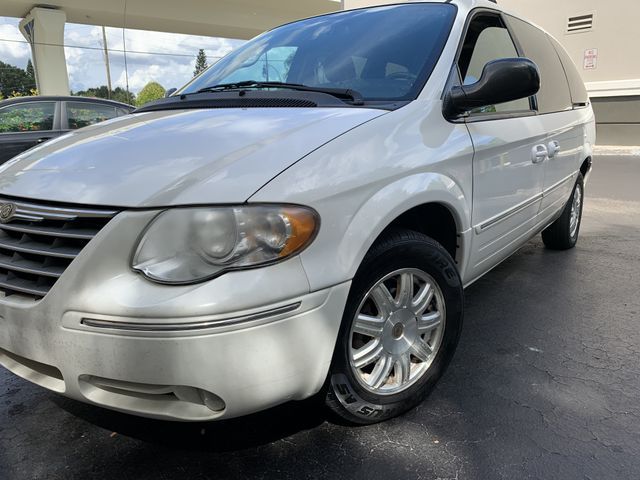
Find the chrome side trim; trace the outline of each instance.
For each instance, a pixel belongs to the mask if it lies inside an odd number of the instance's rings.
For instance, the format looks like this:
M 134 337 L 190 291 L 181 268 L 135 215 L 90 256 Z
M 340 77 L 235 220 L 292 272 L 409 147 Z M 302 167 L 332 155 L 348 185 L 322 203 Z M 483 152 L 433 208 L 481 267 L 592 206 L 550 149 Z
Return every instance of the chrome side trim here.
M 124 322 L 86 318 L 82 318 L 81 324 L 90 327 L 101 328 L 114 330 L 125 330 L 143 332 L 165 332 L 188 331 L 199 330 L 224 326 L 235 325 L 241 323 L 259 320 L 295 311 L 301 306 L 301 302 L 292 304 L 263 311 L 248 315 L 199 322 L 183 323 L 152 323 Z
M 478 234 L 492 227 L 518 213 L 525 209 L 562 186 L 566 183 L 574 179 L 578 171 L 572 173 L 558 182 L 545 189 L 544 191 L 506 211 L 491 218 L 482 224 L 475 227 L 475 230 Z
M 529 199 L 524 201 L 508 210 L 489 219 L 485 222 L 475 227 L 475 231 L 479 234 L 488 229 L 509 218 L 518 213 L 531 206 L 543 198 L 543 193 L 542 192 Z

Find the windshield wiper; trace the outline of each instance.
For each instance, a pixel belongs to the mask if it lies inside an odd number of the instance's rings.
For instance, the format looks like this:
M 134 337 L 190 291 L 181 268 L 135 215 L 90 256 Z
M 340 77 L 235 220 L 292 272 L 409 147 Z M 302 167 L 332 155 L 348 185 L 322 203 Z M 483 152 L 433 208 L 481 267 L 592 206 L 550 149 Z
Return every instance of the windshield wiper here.
M 195 93 L 199 93 L 215 91 L 222 91 L 253 87 L 264 82 L 260 82 L 253 80 L 247 80 L 238 82 L 226 83 L 209 86 L 200 89 Z M 271 83 L 277 83 L 275 82 L 268 82 Z
M 323 87 L 316 87 L 300 84 L 281 82 L 266 82 L 260 81 L 249 80 L 245 81 L 221 84 L 205 87 L 197 91 L 197 93 L 238 90 L 253 88 L 259 89 L 264 88 L 279 88 L 300 91 L 323 93 L 328 94 L 341 99 L 351 100 L 354 105 L 364 105 L 364 100 L 360 92 L 352 89 L 327 88 Z

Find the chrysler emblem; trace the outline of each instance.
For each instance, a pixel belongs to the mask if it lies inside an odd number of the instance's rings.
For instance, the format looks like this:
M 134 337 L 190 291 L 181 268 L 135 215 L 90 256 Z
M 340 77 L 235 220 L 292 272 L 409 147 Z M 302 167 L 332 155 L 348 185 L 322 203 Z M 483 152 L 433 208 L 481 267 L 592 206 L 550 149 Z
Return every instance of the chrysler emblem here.
M 16 210 L 16 205 L 12 203 L 4 203 L 0 205 L 0 223 L 7 223 L 12 220 L 15 214 Z

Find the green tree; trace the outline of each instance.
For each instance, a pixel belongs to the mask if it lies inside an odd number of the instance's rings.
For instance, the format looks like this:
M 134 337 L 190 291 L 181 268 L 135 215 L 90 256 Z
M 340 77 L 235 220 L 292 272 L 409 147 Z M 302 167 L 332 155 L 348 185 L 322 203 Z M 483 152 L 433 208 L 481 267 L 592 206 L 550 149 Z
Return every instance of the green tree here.
M 199 49 L 199 51 L 196 60 L 194 73 L 194 77 L 199 75 L 201 73 L 208 68 L 207 58 L 204 49 Z
M 27 76 L 32 82 L 35 86 L 36 82 L 35 73 L 33 65 L 31 59 L 29 59 L 25 70 Z
M 36 88 L 35 80 L 24 70 L 20 68 L 0 61 L 0 95 L 5 98 L 11 97 L 14 93 L 21 95 L 31 95 L 31 90 Z
M 116 87 L 113 91 L 112 89 L 111 99 L 119 102 L 128 104 L 132 105 L 136 105 L 136 98 L 135 94 L 124 89 L 120 87 Z
M 138 94 L 136 102 L 136 106 L 141 106 L 149 102 L 160 99 L 164 97 L 166 92 L 164 88 L 160 84 L 156 82 L 149 82 Z
M 120 87 L 117 87 L 112 90 L 110 98 L 116 101 L 132 105 L 136 105 L 136 99 L 134 94 Z M 104 85 L 99 87 L 90 88 L 86 90 L 73 93 L 72 94 L 77 96 L 101 98 L 108 99 L 109 97 L 108 87 Z

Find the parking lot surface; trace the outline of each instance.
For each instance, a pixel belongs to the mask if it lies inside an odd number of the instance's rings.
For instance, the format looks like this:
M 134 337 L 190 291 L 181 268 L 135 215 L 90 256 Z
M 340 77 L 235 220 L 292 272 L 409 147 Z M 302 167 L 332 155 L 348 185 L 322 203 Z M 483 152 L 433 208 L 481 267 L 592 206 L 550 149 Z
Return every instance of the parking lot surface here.
M 387 423 L 366 427 L 345 427 L 334 422 L 312 401 L 285 405 L 247 418 L 207 424 L 177 424 L 135 418 L 68 400 L 32 385 L 0 369 L 0 479 L 136 479 L 340 479 L 640 479 L 640 175 L 640 157 L 597 157 L 587 193 L 581 237 L 576 249 L 568 252 L 547 251 L 538 238 L 467 290 L 465 326 L 456 357 L 438 387 L 420 408 Z

